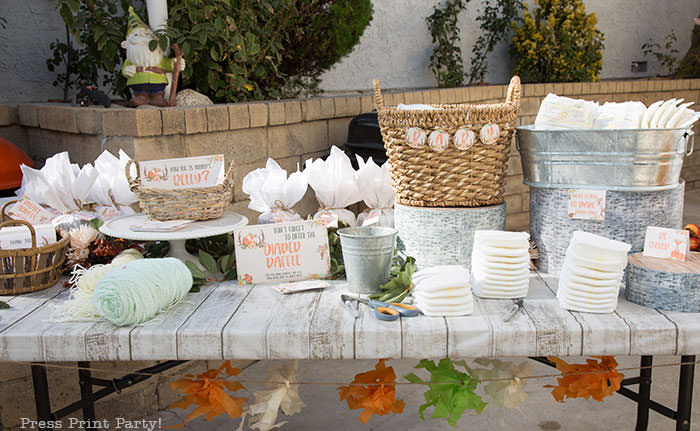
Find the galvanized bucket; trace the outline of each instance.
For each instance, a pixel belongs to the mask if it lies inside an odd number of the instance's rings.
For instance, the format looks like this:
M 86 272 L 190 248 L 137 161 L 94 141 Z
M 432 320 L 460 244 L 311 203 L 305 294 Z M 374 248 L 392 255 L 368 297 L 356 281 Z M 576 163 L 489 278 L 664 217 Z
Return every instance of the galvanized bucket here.
M 370 226 L 363 226 L 338 229 L 340 239 L 346 274 L 348 284 L 351 291 L 357 293 L 374 293 L 380 291 L 379 287 L 389 280 L 391 262 L 396 241 L 397 230 L 388 227 Z
M 693 150 L 693 132 L 688 129 L 632 129 L 580 130 L 536 130 L 533 125 L 517 127 L 516 143 L 520 153 L 525 185 L 541 187 L 569 187 L 573 188 L 600 187 L 608 190 L 637 191 L 671 189 L 678 186 L 684 156 L 689 156 Z

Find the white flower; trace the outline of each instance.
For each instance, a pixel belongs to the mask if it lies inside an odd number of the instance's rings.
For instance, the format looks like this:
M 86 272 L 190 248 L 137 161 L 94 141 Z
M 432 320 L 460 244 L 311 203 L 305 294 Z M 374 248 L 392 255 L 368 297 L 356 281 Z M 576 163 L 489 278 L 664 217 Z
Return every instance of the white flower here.
M 88 248 L 91 243 L 97 239 L 98 231 L 88 224 L 84 224 L 79 227 L 71 229 L 69 233 L 70 237 L 70 242 L 71 248 L 78 249 L 84 249 Z

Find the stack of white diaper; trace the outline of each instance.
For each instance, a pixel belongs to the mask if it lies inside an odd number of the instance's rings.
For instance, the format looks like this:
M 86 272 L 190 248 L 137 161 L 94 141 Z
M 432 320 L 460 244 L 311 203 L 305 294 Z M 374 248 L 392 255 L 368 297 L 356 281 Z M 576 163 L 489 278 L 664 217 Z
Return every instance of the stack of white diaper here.
M 619 290 L 624 270 L 627 264 L 627 254 L 630 250 L 631 245 L 586 232 L 575 231 L 566 253 L 560 276 L 557 297 L 561 307 L 567 310 L 597 313 L 612 313 L 617 306 Z
M 527 296 L 529 284 L 529 234 L 525 232 L 514 232 L 487 230 L 477 230 L 475 233 L 471 267 L 474 292 L 477 296 L 485 298 L 522 298 Z
M 473 314 L 473 299 L 469 279 L 469 272 L 463 267 L 459 265 L 445 265 L 425 268 L 414 274 L 412 279 L 414 286 L 413 294 L 415 305 L 427 316 L 461 316 Z

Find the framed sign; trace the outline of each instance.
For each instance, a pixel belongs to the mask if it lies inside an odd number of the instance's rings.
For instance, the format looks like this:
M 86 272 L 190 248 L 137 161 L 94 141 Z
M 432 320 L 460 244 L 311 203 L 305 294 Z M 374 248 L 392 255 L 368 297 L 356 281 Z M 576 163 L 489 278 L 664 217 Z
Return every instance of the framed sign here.
M 255 225 L 238 228 L 234 232 L 236 261 L 239 285 L 271 283 L 326 278 L 330 273 L 330 259 L 327 230 L 323 223 L 315 220 L 306 220 L 286 223 Z

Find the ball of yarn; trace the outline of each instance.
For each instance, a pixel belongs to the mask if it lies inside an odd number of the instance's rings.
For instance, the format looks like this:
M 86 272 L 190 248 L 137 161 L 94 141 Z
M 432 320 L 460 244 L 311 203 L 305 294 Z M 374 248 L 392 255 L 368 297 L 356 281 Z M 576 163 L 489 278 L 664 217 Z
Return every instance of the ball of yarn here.
M 97 312 L 102 316 L 117 326 L 134 326 L 149 320 L 161 311 L 178 303 L 189 291 L 193 283 L 193 279 L 189 270 L 181 260 L 174 258 L 165 258 L 161 259 L 141 259 L 133 261 L 114 270 L 100 279 L 93 294 L 93 299 Z

